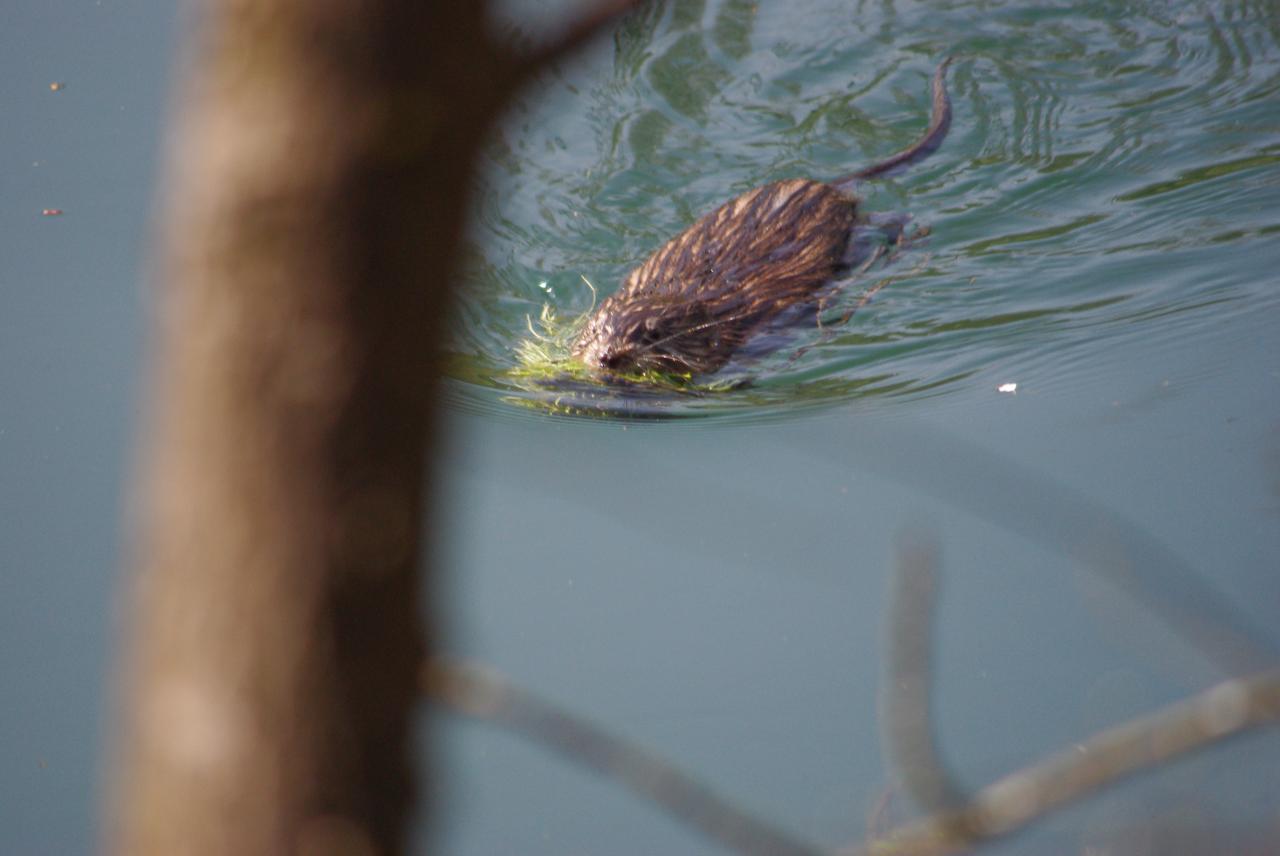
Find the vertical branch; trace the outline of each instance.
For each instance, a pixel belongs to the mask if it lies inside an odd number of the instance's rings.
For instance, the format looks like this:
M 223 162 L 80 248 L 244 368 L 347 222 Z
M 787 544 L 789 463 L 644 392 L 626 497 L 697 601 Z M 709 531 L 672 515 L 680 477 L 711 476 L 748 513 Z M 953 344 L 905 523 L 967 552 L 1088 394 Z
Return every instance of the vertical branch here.
M 421 614 L 430 615 L 432 587 L 418 579 L 429 458 L 434 344 L 443 333 L 473 155 L 487 125 L 529 69 L 488 41 L 482 3 L 424 4 L 408 0 L 208 0 L 182 97 L 165 203 L 159 310 L 125 656 L 122 732 L 110 793 L 109 848 L 121 854 L 397 853 L 402 850 L 410 813 L 419 800 L 411 730 L 419 662 L 432 646 Z M 570 28 L 576 44 L 590 29 Z
M 337 847 L 356 852 L 397 852 L 417 793 L 409 749 L 415 660 L 425 650 L 417 563 L 427 436 L 430 342 L 445 301 L 439 281 L 416 273 L 448 262 L 461 195 L 455 181 L 434 182 L 423 156 L 434 148 L 456 161 L 460 145 L 434 133 L 443 104 L 408 119 L 395 111 L 402 86 L 429 87 L 427 69 L 413 69 L 384 37 L 395 18 L 425 37 L 421 23 L 384 6 L 368 16 L 342 2 L 277 2 L 227 2 L 211 7 L 183 101 L 165 209 L 166 245 L 159 272 L 163 291 L 137 557 L 125 735 L 112 844 L 119 853 L 280 853 Z M 432 216 L 428 199 L 448 213 Z
M 883 681 L 881 718 L 885 746 L 904 786 L 925 812 L 943 815 L 963 804 L 966 797 L 943 763 L 934 728 L 933 711 L 933 659 L 935 614 L 938 580 L 938 546 L 931 540 L 901 538 L 898 547 L 898 561 L 893 575 L 890 601 L 887 673 Z M 951 831 L 958 837 L 966 838 L 972 830 L 957 828 Z

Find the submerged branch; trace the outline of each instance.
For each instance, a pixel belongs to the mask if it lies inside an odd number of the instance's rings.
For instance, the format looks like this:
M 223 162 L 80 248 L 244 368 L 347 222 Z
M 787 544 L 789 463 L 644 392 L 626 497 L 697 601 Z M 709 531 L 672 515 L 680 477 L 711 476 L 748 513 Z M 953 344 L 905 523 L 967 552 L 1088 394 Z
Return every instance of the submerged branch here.
M 843 856 L 936 856 L 959 853 L 1023 829 L 1065 805 L 1091 795 L 1112 784 L 1249 731 L 1280 723 L 1280 669 L 1224 682 L 1197 695 L 1106 730 L 988 785 L 962 804 L 899 826 L 867 845 L 836 851 Z M 446 658 L 434 658 L 422 671 L 422 688 L 431 699 L 449 709 L 521 735 L 571 761 L 617 781 L 679 821 L 736 852 L 746 854 L 818 854 L 832 852 L 804 842 L 733 805 L 675 765 L 544 700 L 486 668 Z M 937 786 L 925 784 L 921 789 L 926 795 Z
M 1229 680 L 1156 712 L 1117 725 L 996 781 L 967 799 L 943 763 L 932 719 L 932 652 L 938 564 L 936 547 L 929 542 L 906 543 L 899 551 L 890 616 L 889 662 L 884 691 L 886 743 L 906 788 L 930 815 L 894 830 L 864 847 L 843 851 L 847 856 L 901 854 L 953 854 L 1019 830 L 1060 807 L 1088 796 L 1112 784 L 1250 730 L 1280 722 L 1280 668 L 1261 672 L 1249 677 Z
M 903 785 L 925 812 L 943 814 L 953 811 L 965 803 L 965 795 L 944 764 L 937 742 L 933 720 L 932 673 L 934 614 L 937 586 L 938 548 L 935 543 L 918 540 L 900 543 L 890 599 L 887 669 L 881 688 L 883 742 Z M 957 828 L 956 833 L 963 836 L 967 830 Z
M 1077 801 L 1121 780 L 1199 751 L 1241 734 L 1280 722 L 1280 670 L 1272 670 L 1249 677 L 1229 680 L 1158 711 L 1109 728 L 980 789 L 969 803 L 954 811 L 929 816 L 904 825 L 866 846 L 841 851 L 844 856 L 936 855 L 962 852 L 979 844 L 1019 831 L 1064 805 Z
M 454 710 L 522 735 L 572 761 L 616 781 L 685 824 L 735 852 L 749 856 L 817 856 L 823 852 L 734 805 L 669 762 L 517 686 L 490 669 L 439 656 L 428 663 L 422 671 L 422 686 L 432 699 Z

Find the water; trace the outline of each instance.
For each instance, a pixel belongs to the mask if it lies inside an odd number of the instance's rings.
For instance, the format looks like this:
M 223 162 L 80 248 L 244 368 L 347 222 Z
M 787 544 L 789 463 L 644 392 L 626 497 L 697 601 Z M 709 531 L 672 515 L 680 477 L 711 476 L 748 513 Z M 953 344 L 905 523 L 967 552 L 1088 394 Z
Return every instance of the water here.
M 859 841 L 891 778 L 879 751 L 876 690 L 884 655 L 884 609 L 895 540 L 904 532 L 934 534 L 942 545 L 944 592 L 939 614 L 938 727 L 956 774 L 971 787 L 1218 680 L 1223 671 L 1153 616 L 1160 611 L 1217 616 L 1275 658 L 1279 356 L 1274 241 L 1280 218 L 1280 19 L 1269 4 L 761 4 L 729 2 L 668 5 L 631 18 L 613 38 L 550 74 L 518 103 L 485 154 L 463 318 L 452 345 L 453 470 L 444 551 L 458 605 L 453 646 L 680 764 L 750 809 L 822 845 Z M 838 176 L 906 146 L 928 122 L 928 76 L 948 54 L 955 119 L 948 142 L 925 164 L 864 189 L 867 210 L 909 213 L 932 234 L 845 288 L 845 306 L 887 280 L 869 305 L 837 330 L 797 329 L 784 347 L 742 369 L 749 387 L 689 392 L 546 388 L 519 376 L 515 349 L 545 306 L 569 320 L 607 293 L 654 248 L 726 199 L 770 179 Z M 542 751 L 484 726 L 445 720 L 451 755 L 444 848 L 449 853 L 535 852 L 719 853 L 645 804 Z M 1276 841 L 1277 741 L 1262 736 L 1163 771 L 1070 811 L 995 852 L 1218 852 Z M 1122 566 L 1137 574 L 1138 597 L 1123 597 L 1111 581 Z M 913 810 L 899 791 L 888 814 L 901 819 Z
M 873 302 L 844 327 L 799 330 L 795 342 L 745 369 L 751 386 L 726 393 L 626 402 L 599 393 L 575 404 L 658 415 L 781 416 L 864 397 L 931 398 L 997 385 L 1011 364 L 1028 385 L 1094 382 L 1079 366 L 1113 341 L 1140 336 L 1145 347 L 1192 344 L 1203 317 L 1255 311 L 1277 299 L 1266 277 L 1277 193 L 1275 24 L 1262 4 L 1254 9 L 1136 8 L 1120 16 L 1110 4 L 1083 9 L 906 5 L 891 13 L 835 3 L 789 8 L 728 2 L 636 16 L 615 38 L 522 101 L 491 147 L 481 197 L 468 314 L 455 346 L 459 396 L 474 406 L 508 412 L 511 400 L 565 400 L 512 377 L 513 347 L 545 304 L 567 319 L 587 311 L 595 299 L 584 278 L 605 293 L 657 246 L 719 203 L 764 181 L 800 176 L 833 178 L 899 150 L 921 132 L 928 119 L 928 78 L 941 56 L 956 55 L 950 83 L 956 118 L 950 138 L 931 161 L 891 180 L 865 185 L 865 209 L 908 213 L 933 232 L 894 261 L 848 283 L 825 316 L 835 319 L 869 289 L 880 287 Z
M 462 311 L 452 343 L 438 561 L 446 580 L 451 650 L 491 663 L 524 685 L 673 760 L 740 804 L 822 845 L 859 841 L 893 776 L 881 754 L 875 697 L 884 658 L 885 604 L 897 538 L 923 532 L 941 543 L 943 591 L 937 619 L 939 735 L 962 782 L 975 787 L 1104 727 L 1211 685 L 1224 670 L 1153 617 L 1152 607 L 1223 615 L 1265 651 L 1276 651 L 1280 540 L 1280 302 L 1273 247 L 1280 217 L 1280 17 L 1271 3 L 722 3 L 664 5 L 639 15 L 522 96 L 484 154 Z M 0 852 L 67 853 L 92 849 L 125 484 L 145 331 L 144 248 L 174 25 L 169 5 L 142 1 L 71 9 L 20 1 L 0 29 L 0 102 L 6 106 L 0 170 L 0 661 L 7 686 L 0 728 Z M 948 142 L 925 164 L 865 189 L 867 210 L 909 213 L 932 234 L 845 288 L 849 300 L 887 278 L 870 305 L 836 330 L 796 329 L 782 348 L 743 368 L 746 388 L 633 396 L 578 390 L 568 402 L 512 375 L 516 348 L 546 303 L 569 319 L 592 304 L 583 275 L 603 294 L 657 245 L 730 196 L 776 177 L 839 175 L 901 148 L 925 126 L 928 75 L 950 53 L 955 120 Z M 447 772 L 429 844 L 443 854 L 721 852 L 611 784 L 483 724 L 431 716 Z M 1275 847 L 1280 740 L 1262 733 L 1104 794 L 992 852 L 1237 852 Z M 544 33 L 561 5 L 528 1 L 508 14 Z M 1118 566 L 1135 570 L 1140 598 L 1122 596 L 1108 580 Z M 914 810 L 899 792 L 888 811 L 899 820 Z
M 0 853 L 69 855 L 93 850 L 118 575 L 122 543 L 124 481 L 131 454 L 144 325 L 143 254 L 175 25 L 173 4 L 154 2 L 49 4 L 33 0 L 16 0 L 0 11 L 0 311 L 0 672 L 4 682 L 0 718 Z M 44 209 L 61 209 L 62 216 L 41 216 Z

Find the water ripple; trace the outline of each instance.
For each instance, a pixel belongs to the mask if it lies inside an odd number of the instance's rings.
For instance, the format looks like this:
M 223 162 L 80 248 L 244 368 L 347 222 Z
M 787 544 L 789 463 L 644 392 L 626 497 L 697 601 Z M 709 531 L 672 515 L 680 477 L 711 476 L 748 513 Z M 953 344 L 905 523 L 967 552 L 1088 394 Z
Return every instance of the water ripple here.
M 729 0 L 720 3 L 655 6 L 624 21 L 611 45 L 563 67 L 520 101 L 485 150 L 463 303 L 451 349 L 454 405 L 504 415 L 557 413 L 571 417 L 776 419 L 857 397 L 878 407 L 942 406 L 951 395 L 986 394 L 1012 365 L 1034 374 L 1040 383 L 1081 383 L 1079 355 L 1139 338 L 1148 347 L 1190 343 L 1222 313 L 1240 312 L 1267 295 L 1280 216 L 1280 13 L 1272 2 L 1073 4 L 985 3 L 978 15 L 970 2 L 847 4 L 814 1 L 777 6 Z M 513 377 L 516 347 L 545 303 L 563 318 L 586 312 L 594 299 L 583 277 L 607 294 L 634 264 L 701 214 L 733 195 L 765 181 L 792 176 L 832 177 L 894 151 L 917 135 L 927 117 L 927 79 L 939 57 L 957 55 L 950 79 L 956 117 L 950 137 L 933 159 L 906 174 L 864 187 L 867 209 L 908 211 L 933 233 L 860 281 L 847 283 L 828 321 L 883 284 L 875 299 L 843 326 L 799 325 L 775 351 L 737 365 L 729 383 L 683 390 L 639 390 L 550 378 L 535 384 Z

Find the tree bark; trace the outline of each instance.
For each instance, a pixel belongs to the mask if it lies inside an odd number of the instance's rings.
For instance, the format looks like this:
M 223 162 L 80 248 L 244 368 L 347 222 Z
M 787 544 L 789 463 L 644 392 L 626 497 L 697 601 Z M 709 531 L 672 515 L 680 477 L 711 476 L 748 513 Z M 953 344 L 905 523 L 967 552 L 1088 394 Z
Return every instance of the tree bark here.
M 191 46 L 163 203 L 157 340 L 153 354 L 121 700 L 121 739 L 109 785 L 108 849 L 123 854 L 395 853 L 402 851 L 411 810 L 420 804 L 413 728 L 418 667 L 431 646 L 422 616 L 432 610 L 432 587 L 419 579 L 430 438 L 434 348 L 444 329 L 474 151 L 505 98 L 535 66 L 491 44 L 480 3 L 425 3 L 413 0 L 223 0 L 208 3 Z M 538 58 L 576 45 L 625 2 L 595 9 Z

